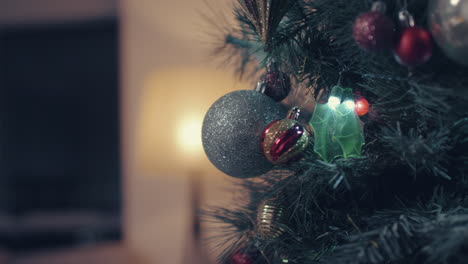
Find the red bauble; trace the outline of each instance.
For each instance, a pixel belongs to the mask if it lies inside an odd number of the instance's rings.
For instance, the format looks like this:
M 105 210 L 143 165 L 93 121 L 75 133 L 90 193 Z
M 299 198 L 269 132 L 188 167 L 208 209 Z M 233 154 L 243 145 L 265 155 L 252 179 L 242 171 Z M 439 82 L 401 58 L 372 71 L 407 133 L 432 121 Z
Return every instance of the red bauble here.
M 231 257 L 231 264 L 253 264 L 253 262 L 251 258 L 247 255 L 239 252 L 234 254 Z
M 409 27 L 404 29 L 395 47 L 394 52 L 396 58 L 399 63 L 406 66 L 415 66 L 427 62 L 431 58 L 432 54 L 432 49 L 433 45 L 431 36 L 429 32 L 423 28 L 415 26 L 413 27 Z
M 291 88 L 291 81 L 288 75 L 282 72 L 278 71 L 267 71 L 263 77 L 263 81 L 265 85 L 265 89 L 264 93 L 270 97 L 274 100 L 278 102 L 284 99 L 289 95 Z
M 355 101 L 355 111 L 357 115 L 362 116 L 368 113 L 369 109 L 369 103 L 365 98 L 361 97 L 360 97 L 356 100 Z
M 393 21 L 383 13 L 379 11 L 371 11 L 360 15 L 355 21 L 353 28 L 353 36 L 355 40 L 360 47 L 369 51 L 378 51 L 392 48 L 395 28 Z

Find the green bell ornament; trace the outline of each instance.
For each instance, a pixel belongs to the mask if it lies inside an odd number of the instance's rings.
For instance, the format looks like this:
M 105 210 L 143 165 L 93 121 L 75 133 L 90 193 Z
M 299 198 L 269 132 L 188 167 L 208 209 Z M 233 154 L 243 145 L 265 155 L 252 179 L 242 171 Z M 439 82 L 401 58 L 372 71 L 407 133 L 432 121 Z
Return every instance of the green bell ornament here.
M 361 157 L 361 150 L 364 143 L 363 129 L 358 116 L 355 111 L 355 103 L 353 99 L 352 89 L 336 86 L 332 88 L 327 104 L 317 104 L 312 117 L 310 123 L 314 131 L 315 142 L 314 146 L 314 150 L 325 162 L 330 162 L 339 157 L 347 158 L 352 157 Z

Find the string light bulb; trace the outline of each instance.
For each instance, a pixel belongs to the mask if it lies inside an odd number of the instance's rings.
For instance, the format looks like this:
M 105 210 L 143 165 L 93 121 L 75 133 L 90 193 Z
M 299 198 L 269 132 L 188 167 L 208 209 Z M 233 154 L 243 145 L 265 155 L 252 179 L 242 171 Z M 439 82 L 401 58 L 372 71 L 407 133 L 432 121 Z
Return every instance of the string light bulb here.
M 369 103 L 365 98 L 361 97 L 359 97 L 355 102 L 355 108 L 354 108 L 357 115 L 362 116 L 367 114 L 369 110 Z
M 341 101 L 338 97 L 332 96 L 330 96 L 328 102 L 328 106 L 333 110 L 335 110 L 336 109 L 339 104 L 340 106 Z
M 355 103 L 351 100 L 346 100 L 344 103 L 345 107 L 350 110 L 354 110 L 355 108 Z

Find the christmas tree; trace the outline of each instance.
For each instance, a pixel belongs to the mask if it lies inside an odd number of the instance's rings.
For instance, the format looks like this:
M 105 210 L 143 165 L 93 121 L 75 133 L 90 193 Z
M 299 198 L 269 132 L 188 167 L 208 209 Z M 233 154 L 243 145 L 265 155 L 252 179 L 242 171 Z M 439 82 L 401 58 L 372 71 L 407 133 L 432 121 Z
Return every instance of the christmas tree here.
M 208 158 L 223 173 L 239 179 L 238 199 L 232 206 L 206 209 L 207 217 L 220 223 L 223 233 L 214 238 L 222 250 L 218 263 L 468 263 L 468 143 L 468 0 L 410 0 L 406 1 L 324 0 L 239 0 L 234 7 L 238 27 L 218 32 L 223 38 L 215 53 L 238 67 L 239 75 L 259 81 L 254 89 L 229 93 L 215 102 L 206 115 L 203 125 L 203 144 Z

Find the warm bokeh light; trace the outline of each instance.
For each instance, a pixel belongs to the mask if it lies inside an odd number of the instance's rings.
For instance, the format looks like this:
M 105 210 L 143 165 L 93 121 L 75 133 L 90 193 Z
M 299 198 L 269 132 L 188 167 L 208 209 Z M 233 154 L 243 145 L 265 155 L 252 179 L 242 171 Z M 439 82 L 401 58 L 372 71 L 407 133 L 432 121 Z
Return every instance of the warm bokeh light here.
M 138 101 L 139 109 L 137 115 L 135 151 L 137 168 L 146 174 L 163 173 L 184 172 L 188 169 L 196 169 L 215 172 L 214 168 L 205 156 L 201 143 L 201 126 L 205 114 L 213 102 L 223 95 L 233 90 L 251 88 L 246 84 L 241 82 L 234 77 L 232 73 L 224 71 L 193 69 L 188 68 L 159 71 L 150 74 L 146 79 Z
M 203 150 L 201 138 L 201 133 L 203 118 L 202 114 L 197 116 L 189 116 L 185 118 L 181 118 L 178 122 L 177 128 L 175 132 L 177 135 L 177 141 L 178 149 L 182 151 L 186 155 L 190 155 L 195 156 L 203 154 Z
M 123 0 L 120 3 L 122 29 L 121 36 L 122 61 L 121 65 L 122 79 L 121 91 L 122 109 L 122 154 L 125 196 L 124 207 L 125 242 L 142 263 L 183 263 L 183 255 L 188 254 L 187 246 L 190 242 L 190 194 L 189 189 L 193 181 L 187 178 L 200 177 L 203 184 L 203 201 L 220 203 L 231 198 L 230 194 L 226 190 L 230 184 L 220 171 L 212 166 L 201 147 L 190 138 L 201 140 L 198 135 L 185 133 L 200 126 L 204 115 L 213 102 L 223 95 L 234 90 L 253 88 L 253 83 L 249 84 L 242 83 L 233 74 L 233 68 L 227 67 L 217 71 L 218 64 L 209 55 L 213 50 L 220 28 L 230 28 L 229 21 L 233 21 L 231 1 L 181 0 L 143 0 L 139 1 Z M 208 24 L 203 17 L 212 17 L 213 10 L 222 15 L 221 19 L 215 18 L 216 24 Z

